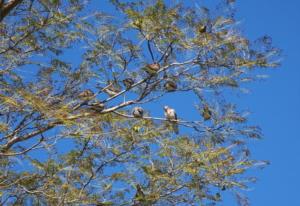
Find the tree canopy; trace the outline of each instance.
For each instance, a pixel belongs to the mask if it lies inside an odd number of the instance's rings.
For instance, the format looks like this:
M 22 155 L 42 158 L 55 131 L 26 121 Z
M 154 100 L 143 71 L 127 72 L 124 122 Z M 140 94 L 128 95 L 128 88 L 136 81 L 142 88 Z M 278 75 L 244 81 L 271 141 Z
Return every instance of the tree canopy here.
M 249 205 L 248 201 L 243 191 L 256 179 L 247 173 L 250 168 L 264 166 L 266 162 L 252 159 L 246 142 L 257 139 L 262 137 L 259 127 L 247 123 L 248 114 L 232 102 L 230 95 L 242 93 L 254 81 L 263 77 L 263 68 L 273 68 L 279 66 L 280 50 L 273 46 L 271 38 L 267 35 L 251 42 L 243 33 L 235 14 L 234 1 L 221 1 L 213 8 L 200 4 L 191 5 L 183 1 L 169 2 L 162 0 L 131 1 L 119 0 L 104 1 L 54 0 L 0 0 L 0 205 L 133 205 L 137 206 L 164 205 L 214 205 L 221 201 L 224 192 L 229 191 L 236 195 L 238 204 Z M 183 107 L 186 112 L 194 111 L 198 119 L 182 119 L 170 102 L 164 109 L 157 102 L 179 93 L 193 95 L 193 101 L 186 101 Z M 161 110 L 161 116 L 153 116 L 153 110 Z

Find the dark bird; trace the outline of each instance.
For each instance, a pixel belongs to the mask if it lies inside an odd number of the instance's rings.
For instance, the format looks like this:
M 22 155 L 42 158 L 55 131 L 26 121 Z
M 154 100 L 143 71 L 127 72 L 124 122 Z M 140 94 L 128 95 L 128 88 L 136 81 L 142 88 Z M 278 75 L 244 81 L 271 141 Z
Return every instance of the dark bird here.
M 105 105 L 99 101 L 94 101 L 96 102 L 92 102 L 88 104 L 89 108 L 97 112 L 101 112 L 105 107 Z
M 167 92 L 171 92 L 176 91 L 177 87 L 177 85 L 174 81 L 170 80 L 168 80 L 164 85 L 164 87 Z
M 145 203 L 148 201 L 144 198 L 146 197 L 140 185 L 138 183 L 136 186 L 136 193 L 134 198 L 134 202 L 133 206 L 145 206 L 150 204 Z
M 91 99 L 94 95 L 94 93 L 89 89 L 83 91 L 77 96 L 82 100 L 87 100 Z
M 208 106 L 206 105 L 205 105 L 202 112 L 203 119 L 206 121 L 211 119 L 212 113 Z
M 205 25 L 199 25 L 198 29 L 199 33 L 205 33 L 207 30 L 207 26 Z
M 159 63 L 151 63 L 153 64 L 148 64 L 143 68 L 146 72 L 146 73 L 150 75 L 154 75 L 160 70 L 160 66 Z
M 132 115 L 136 118 L 142 118 L 144 113 L 144 110 L 140 107 L 134 107 L 132 111 Z
M 123 80 L 123 83 L 126 88 L 126 89 L 130 89 L 134 83 L 134 80 L 131 78 L 127 78 Z
M 175 133 L 178 134 L 179 132 L 177 121 L 178 121 L 177 116 L 177 115 L 174 109 L 167 106 L 164 106 L 164 114 L 167 120 L 171 122 L 172 124 L 172 128 Z

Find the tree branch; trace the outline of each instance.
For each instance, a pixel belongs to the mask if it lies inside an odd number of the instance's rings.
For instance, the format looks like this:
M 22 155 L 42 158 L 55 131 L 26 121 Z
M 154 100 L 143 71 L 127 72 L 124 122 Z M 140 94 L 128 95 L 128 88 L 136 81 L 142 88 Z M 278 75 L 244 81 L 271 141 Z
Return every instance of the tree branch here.
M 5 5 L 3 5 L 3 1 L 1 1 L 0 14 L 0 22 L 2 22 L 2 21 L 16 6 L 20 4 L 23 0 L 12 0 L 8 1 Z

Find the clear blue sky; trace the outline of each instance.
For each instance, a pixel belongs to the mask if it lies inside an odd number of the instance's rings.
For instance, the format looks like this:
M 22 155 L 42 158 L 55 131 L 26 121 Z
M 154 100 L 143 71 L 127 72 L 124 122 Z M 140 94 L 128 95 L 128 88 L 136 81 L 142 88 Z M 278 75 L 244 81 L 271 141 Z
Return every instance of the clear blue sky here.
M 256 125 L 260 125 L 265 136 L 263 140 L 251 143 L 252 154 L 255 159 L 261 159 L 268 160 L 272 163 L 265 169 L 254 172 L 259 179 L 248 193 L 253 206 L 300 206 L 300 177 L 300 131 L 300 108 L 300 71 L 298 66 L 300 59 L 300 53 L 298 50 L 300 46 L 300 11 L 300 0 L 242 0 L 237 0 L 236 8 L 238 16 L 245 35 L 251 39 L 255 39 L 266 34 L 272 37 L 275 45 L 283 49 L 283 57 L 282 66 L 275 70 L 266 71 L 270 76 L 267 81 L 254 83 L 251 85 L 252 91 L 250 95 L 241 95 L 237 100 L 241 108 L 249 109 L 252 113 L 250 117 L 250 122 Z M 178 112 L 182 112 L 185 98 L 177 98 L 173 104 Z M 236 204 L 230 197 L 218 205 L 221 206 L 235 206 Z M 211 0 L 201 0 L 200 3 L 211 3 Z M 199 0 L 187 0 L 186 3 L 193 3 Z M 184 117 L 193 116 L 192 114 L 184 114 Z M 101 6 L 106 5 L 105 1 L 101 1 Z M 160 106 L 166 102 L 159 102 Z
M 280 206 L 284 205 L 289 206 L 300 206 L 300 177 L 300 131 L 300 70 L 299 66 L 300 54 L 299 50 L 300 44 L 300 25 L 299 27 L 300 15 L 299 11 L 300 5 L 300 0 L 259 0 L 243 1 L 237 1 L 238 14 L 245 32 L 251 39 L 262 35 L 267 34 L 273 37 L 274 44 L 283 49 L 284 58 L 281 67 L 268 73 L 271 77 L 265 82 L 256 84 L 251 95 L 241 97 L 241 100 L 244 106 L 249 107 L 252 112 L 251 118 L 253 122 L 258 124 L 262 127 L 265 137 L 262 141 L 255 142 L 252 147 L 254 157 L 261 159 L 266 159 L 271 161 L 271 165 L 258 173 L 259 180 L 255 186 L 253 191 L 249 192 L 252 204 L 255 206 Z

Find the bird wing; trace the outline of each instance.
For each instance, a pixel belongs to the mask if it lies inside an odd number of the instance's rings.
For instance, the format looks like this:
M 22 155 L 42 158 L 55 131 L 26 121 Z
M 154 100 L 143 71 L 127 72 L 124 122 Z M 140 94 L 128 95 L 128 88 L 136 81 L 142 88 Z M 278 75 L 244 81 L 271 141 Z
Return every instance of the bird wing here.
M 174 109 L 174 119 L 177 120 L 177 115 Z
M 170 119 L 176 120 L 177 118 L 177 117 L 176 113 L 174 109 L 169 109 L 169 113 Z

